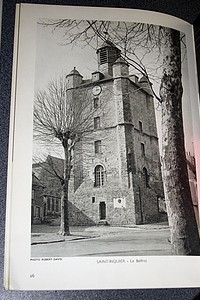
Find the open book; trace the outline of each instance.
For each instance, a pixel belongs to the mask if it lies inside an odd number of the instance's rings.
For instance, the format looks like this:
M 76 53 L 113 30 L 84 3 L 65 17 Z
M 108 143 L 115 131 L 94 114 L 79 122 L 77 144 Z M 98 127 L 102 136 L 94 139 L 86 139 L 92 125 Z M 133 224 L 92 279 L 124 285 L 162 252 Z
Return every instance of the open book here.
M 200 127 L 193 27 L 185 21 L 159 13 L 129 9 L 54 6 L 17 4 L 16 19 L 9 149 L 5 263 L 5 288 L 10 289 L 33 290 L 152 288 L 169 287 L 198 287 L 200 275 L 200 256 L 198 195 Z

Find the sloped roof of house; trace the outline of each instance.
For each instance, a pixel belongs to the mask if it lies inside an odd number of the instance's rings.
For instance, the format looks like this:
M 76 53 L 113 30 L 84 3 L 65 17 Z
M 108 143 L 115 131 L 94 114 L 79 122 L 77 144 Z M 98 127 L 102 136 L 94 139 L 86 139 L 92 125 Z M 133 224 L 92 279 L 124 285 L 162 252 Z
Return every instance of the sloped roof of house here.
M 32 164 L 32 169 L 35 175 L 39 178 L 42 170 L 52 168 L 52 170 L 54 169 L 57 173 L 58 171 L 61 176 L 63 173 L 64 160 L 60 158 L 49 155 L 48 155 L 45 161 L 40 162 Z
M 42 182 L 40 180 L 35 174 L 36 173 L 32 172 L 32 185 L 36 185 L 37 186 L 45 188 L 44 187 L 44 186 Z
M 51 156 L 52 155 L 48 155 L 45 161 L 39 162 L 32 165 L 32 170 L 37 179 L 40 181 L 40 185 L 43 185 L 44 189 L 44 194 L 48 194 L 57 197 L 55 196 L 60 196 L 61 190 L 61 180 L 63 179 L 64 165 L 64 160 L 60 158 Z

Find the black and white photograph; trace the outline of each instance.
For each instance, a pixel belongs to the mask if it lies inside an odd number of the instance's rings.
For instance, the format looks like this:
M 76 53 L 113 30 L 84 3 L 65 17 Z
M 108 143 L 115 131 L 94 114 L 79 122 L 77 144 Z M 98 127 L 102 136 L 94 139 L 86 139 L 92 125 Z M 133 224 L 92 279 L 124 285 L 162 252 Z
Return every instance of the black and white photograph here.
M 39 18 L 37 22 L 33 124 L 32 196 L 31 201 L 31 257 L 84 257 L 174 255 L 200 255 L 200 248 L 198 228 L 199 218 L 194 145 L 188 77 L 187 47 L 184 34 L 172 28 L 144 23 L 119 21 Z
M 199 95 L 194 50 L 193 27 L 185 21 L 168 15 L 132 9 L 19 4 L 16 8 L 11 96 L 10 121 L 5 247 L 5 288 L 19 290 L 93 290 L 110 289 L 199 287 L 200 268 L 199 211 L 198 204 L 200 169 L 199 149 L 200 145 Z

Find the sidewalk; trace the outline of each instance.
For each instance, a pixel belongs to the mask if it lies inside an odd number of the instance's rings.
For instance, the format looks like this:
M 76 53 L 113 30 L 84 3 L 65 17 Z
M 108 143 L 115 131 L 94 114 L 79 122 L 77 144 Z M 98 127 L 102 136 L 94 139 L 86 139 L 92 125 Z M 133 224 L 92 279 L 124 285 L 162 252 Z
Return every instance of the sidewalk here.
M 68 236 L 64 236 L 60 235 L 57 233 L 32 233 L 31 236 L 31 245 L 43 244 L 56 243 L 68 241 L 68 242 L 72 241 L 76 241 L 85 239 L 89 239 L 101 236 L 97 234 L 90 235 L 92 233 L 83 231 L 84 232 L 78 232 L 74 231 Z
M 169 229 L 169 226 L 167 222 L 163 222 L 161 223 L 145 224 L 138 225 L 132 224 L 134 225 L 123 225 L 123 227 L 136 228 L 142 229 L 145 230 L 154 230 L 165 229 Z
M 159 230 L 169 229 L 168 223 L 159 223 L 155 224 L 132 225 L 116 226 L 103 226 L 81 227 L 70 227 L 71 236 L 61 236 L 57 234 L 59 228 L 58 226 L 38 225 L 32 226 L 31 245 L 43 244 L 58 243 L 67 241 L 69 242 L 79 240 L 84 240 L 103 236 L 114 235 L 122 233 L 123 234 L 129 231 L 152 230 L 152 231 Z

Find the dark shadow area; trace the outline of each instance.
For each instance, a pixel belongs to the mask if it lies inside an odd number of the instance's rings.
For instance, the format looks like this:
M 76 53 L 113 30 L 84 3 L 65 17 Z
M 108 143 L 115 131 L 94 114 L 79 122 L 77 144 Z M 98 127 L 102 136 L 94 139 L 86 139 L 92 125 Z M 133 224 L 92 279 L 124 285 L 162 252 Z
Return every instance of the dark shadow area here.
M 195 43 L 196 53 L 197 69 L 198 77 L 199 91 L 200 89 L 200 14 L 196 19 L 194 23 L 194 33 Z
M 74 205 L 70 202 L 69 203 L 69 222 L 70 226 L 91 226 L 96 225 L 95 222 L 91 219 L 85 214 Z
M 199 293 L 192 299 L 195 300 L 199 300 L 200 298 L 200 293 Z

